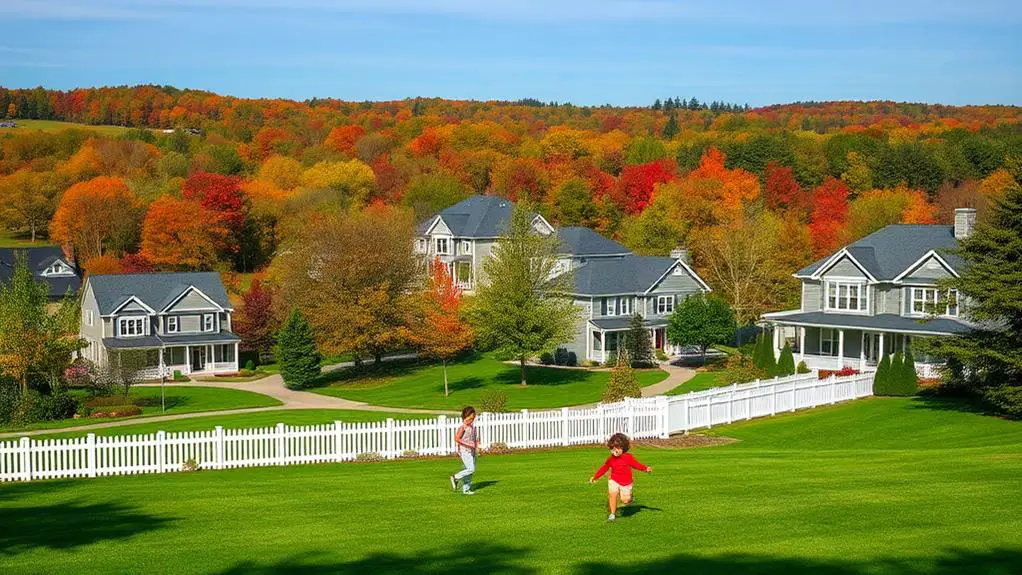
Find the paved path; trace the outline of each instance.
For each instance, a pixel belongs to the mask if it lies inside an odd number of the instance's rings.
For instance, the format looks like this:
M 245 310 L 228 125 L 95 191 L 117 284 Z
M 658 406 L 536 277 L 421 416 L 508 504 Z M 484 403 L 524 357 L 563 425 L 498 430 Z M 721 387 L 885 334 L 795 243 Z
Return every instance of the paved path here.
M 692 369 L 675 365 L 670 363 L 664 362 L 658 366 L 669 374 L 667 378 L 660 382 L 643 388 L 642 393 L 642 397 L 650 397 L 667 393 L 691 379 L 696 375 L 696 372 Z

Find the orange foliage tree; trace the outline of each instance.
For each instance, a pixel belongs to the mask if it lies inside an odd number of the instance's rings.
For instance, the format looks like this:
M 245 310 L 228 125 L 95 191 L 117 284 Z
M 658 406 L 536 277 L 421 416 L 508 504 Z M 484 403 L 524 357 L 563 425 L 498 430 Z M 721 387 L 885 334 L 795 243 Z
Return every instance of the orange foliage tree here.
M 140 202 L 120 178 L 101 176 L 74 185 L 64 193 L 50 226 L 50 238 L 69 248 L 78 261 L 88 261 L 103 254 L 110 249 L 117 251 L 124 248 L 128 238 L 136 234 Z
M 85 270 L 91 275 L 99 275 L 120 274 L 125 273 L 121 260 L 115 256 L 110 254 L 100 255 L 85 262 Z
M 411 329 L 410 339 L 422 356 L 441 361 L 443 367 L 445 396 L 449 395 L 448 386 L 447 363 L 463 350 L 472 345 L 474 337 L 471 327 L 461 319 L 462 303 L 461 290 L 456 287 L 446 265 L 438 257 L 433 263 L 427 291 L 422 295 L 421 302 L 420 316 Z
M 150 206 L 143 225 L 141 255 L 155 266 L 166 269 L 183 269 L 188 270 L 211 269 L 218 263 L 217 251 L 228 235 L 228 231 L 216 214 L 202 207 L 199 203 L 163 195 Z

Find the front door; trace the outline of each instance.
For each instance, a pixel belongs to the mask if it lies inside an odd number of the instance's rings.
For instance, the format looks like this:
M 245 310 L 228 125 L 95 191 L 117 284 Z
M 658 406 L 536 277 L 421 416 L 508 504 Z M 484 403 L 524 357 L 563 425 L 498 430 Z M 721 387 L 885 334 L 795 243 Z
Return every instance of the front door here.
M 191 371 L 194 372 L 203 371 L 206 363 L 206 347 L 193 347 L 191 350 Z

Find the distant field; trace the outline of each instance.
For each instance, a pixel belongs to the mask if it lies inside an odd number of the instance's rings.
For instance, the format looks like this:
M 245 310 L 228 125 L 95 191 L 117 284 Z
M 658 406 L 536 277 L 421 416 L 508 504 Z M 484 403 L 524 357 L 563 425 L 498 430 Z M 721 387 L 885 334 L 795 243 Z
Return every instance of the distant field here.
M 52 244 L 47 238 L 40 238 L 38 234 L 34 244 L 30 239 L 30 234 L 26 231 L 13 231 L 0 229 L 0 248 L 13 248 L 36 247 L 47 246 Z
M 13 133 L 17 133 L 25 131 L 41 130 L 47 132 L 55 132 L 70 129 L 77 129 L 94 131 L 102 135 L 115 136 L 120 134 L 129 129 L 121 126 L 97 125 L 91 125 L 68 122 L 44 120 L 15 120 L 18 127 L 14 128 L 0 128 L 0 134 Z

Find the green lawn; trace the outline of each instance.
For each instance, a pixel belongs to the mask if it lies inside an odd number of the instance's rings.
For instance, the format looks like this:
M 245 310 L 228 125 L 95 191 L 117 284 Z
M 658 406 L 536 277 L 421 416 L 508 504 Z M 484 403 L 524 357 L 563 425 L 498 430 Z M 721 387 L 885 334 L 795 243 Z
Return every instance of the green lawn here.
M 91 125 L 68 122 L 48 120 L 25 120 L 19 119 L 15 121 L 18 127 L 14 128 L 0 128 L 0 136 L 8 133 L 15 134 L 25 132 L 40 130 L 46 132 L 56 132 L 70 129 L 89 130 L 105 136 L 117 136 L 131 128 L 109 125 Z
M 715 387 L 725 386 L 731 384 L 726 380 L 724 371 L 711 371 L 709 372 L 699 372 L 691 379 L 667 393 L 667 395 L 678 395 L 696 391 L 701 391 Z
M 527 368 L 528 387 L 519 385 L 519 366 L 498 361 L 490 354 L 474 354 L 448 366 L 450 397 L 444 397 L 442 369 L 440 365 L 417 362 L 386 362 L 380 370 L 367 375 L 357 375 L 354 370 L 347 369 L 325 375 L 325 379 L 334 380 L 329 386 L 311 389 L 313 392 L 386 406 L 457 410 L 467 404 L 477 404 L 483 392 L 497 390 L 504 391 L 508 397 L 507 408 L 512 409 L 561 407 L 598 402 L 609 378 L 609 372 L 531 366 Z M 641 386 L 657 383 L 667 377 L 666 372 L 656 369 L 636 371 Z
M 53 245 L 43 234 L 45 230 L 38 231 L 36 241 L 32 242 L 29 230 L 11 231 L 13 230 L 0 229 L 0 248 L 18 248 L 43 247 Z
M 178 386 L 166 386 L 166 412 L 162 411 L 159 401 L 161 393 L 160 387 L 134 387 L 130 393 L 131 397 L 148 397 L 154 405 L 143 407 L 143 414 L 133 418 L 142 418 L 150 416 L 257 407 L 263 407 L 281 405 L 279 401 L 263 394 L 239 390 L 204 387 Z M 23 427 L 0 427 L 0 431 L 6 432 L 41 429 L 55 429 L 130 418 L 84 418 L 42 422 Z
M 154 433 L 161 430 L 170 432 L 210 430 L 219 425 L 225 428 L 253 428 L 274 426 L 278 423 L 295 426 L 331 423 L 338 420 L 349 422 L 364 422 L 381 421 L 388 418 L 401 419 L 415 419 L 432 416 L 424 415 L 346 410 L 313 409 L 279 410 L 229 415 L 213 415 L 158 422 L 142 422 L 135 424 L 94 430 L 95 435 L 124 435 Z M 81 436 L 88 432 L 79 431 L 47 434 L 33 437 L 39 439 L 74 437 Z
M 614 524 L 605 523 L 605 487 L 584 484 L 607 452 L 585 447 L 480 458 L 474 498 L 451 494 L 445 476 L 458 467 L 454 458 L 363 464 L 330 464 L 0 485 L 0 571 L 11 573 L 106 573 L 139 572 L 244 574 L 297 573 L 494 573 L 828 575 L 1016 574 L 1022 571 L 1022 425 L 961 410 L 958 404 L 901 399 L 873 399 L 714 429 L 742 440 L 731 445 L 689 450 L 635 448 L 637 459 L 654 466 L 654 474 L 637 476 L 635 504 Z

